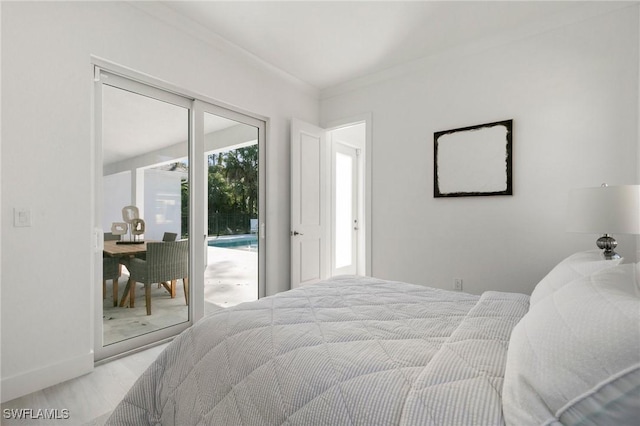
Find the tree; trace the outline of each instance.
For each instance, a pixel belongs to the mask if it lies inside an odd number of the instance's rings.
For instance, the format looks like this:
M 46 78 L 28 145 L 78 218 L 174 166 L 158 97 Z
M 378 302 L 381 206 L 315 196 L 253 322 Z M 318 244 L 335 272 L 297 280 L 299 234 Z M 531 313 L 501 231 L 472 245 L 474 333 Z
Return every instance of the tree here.
M 208 191 L 209 233 L 218 234 L 241 232 L 248 232 L 249 219 L 258 217 L 258 181 L 259 177 L 258 168 L 259 151 L 257 144 L 208 156 Z M 182 182 L 181 188 L 182 208 L 182 232 L 183 236 L 188 236 L 189 199 L 190 191 L 188 180 Z M 187 165 L 183 163 L 176 163 L 176 168 L 186 169 Z
M 240 148 L 208 156 L 208 191 L 209 234 L 242 233 L 248 232 L 249 219 L 257 217 L 258 211 L 258 144 L 247 147 Z M 186 203 L 183 198 L 183 208 Z
M 234 198 L 234 203 L 238 211 L 256 216 L 258 212 L 258 145 L 252 145 L 252 146 L 235 149 L 224 153 L 225 172 L 227 181 L 231 188 Z

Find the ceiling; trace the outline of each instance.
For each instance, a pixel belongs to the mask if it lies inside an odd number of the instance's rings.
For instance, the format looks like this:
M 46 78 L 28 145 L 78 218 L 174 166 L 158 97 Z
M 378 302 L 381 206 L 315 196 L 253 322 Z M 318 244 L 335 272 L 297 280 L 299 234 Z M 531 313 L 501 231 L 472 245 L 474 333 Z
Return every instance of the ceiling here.
M 169 1 L 162 4 L 261 59 L 320 90 L 335 86 L 358 77 L 377 72 L 504 32 L 592 2 L 564 1 L 297 1 L 290 2 L 272 1 L 244 2 L 218 1 Z
M 157 156 L 156 162 L 164 161 L 159 150 L 184 144 L 184 150 L 179 150 L 182 156 L 187 157 L 186 142 L 190 133 L 188 127 L 189 119 L 188 112 L 185 108 L 155 99 L 110 86 L 105 84 L 103 88 L 102 129 L 103 164 L 112 164 L 135 157 L 155 152 Z M 237 125 L 237 122 L 213 114 L 205 113 L 203 126 L 205 134 L 211 133 Z
M 160 9 L 168 13 L 173 25 L 188 31 L 196 27 L 203 29 L 199 34 L 211 37 L 214 44 L 222 39 L 319 90 L 328 89 L 358 78 L 499 35 L 527 25 L 598 3 L 589 1 L 278 1 L 163 1 L 131 3 L 139 7 Z M 118 90 L 105 91 L 104 102 L 103 148 L 105 165 L 176 144 L 186 139 L 187 112 L 178 107 Z M 207 133 L 222 129 L 238 123 L 213 116 L 205 125 Z

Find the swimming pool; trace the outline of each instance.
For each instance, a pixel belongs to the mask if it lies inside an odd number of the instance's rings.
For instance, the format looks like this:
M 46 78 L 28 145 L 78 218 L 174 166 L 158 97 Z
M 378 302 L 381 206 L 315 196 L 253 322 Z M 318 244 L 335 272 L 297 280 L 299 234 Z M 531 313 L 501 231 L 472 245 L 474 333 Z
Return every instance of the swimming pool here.
M 258 247 L 258 242 L 257 235 L 251 234 L 244 234 L 240 235 L 236 235 L 222 236 L 211 239 L 207 242 L 209 246 L 226 248 L 232 249 L 236 249 L 256 251 Z

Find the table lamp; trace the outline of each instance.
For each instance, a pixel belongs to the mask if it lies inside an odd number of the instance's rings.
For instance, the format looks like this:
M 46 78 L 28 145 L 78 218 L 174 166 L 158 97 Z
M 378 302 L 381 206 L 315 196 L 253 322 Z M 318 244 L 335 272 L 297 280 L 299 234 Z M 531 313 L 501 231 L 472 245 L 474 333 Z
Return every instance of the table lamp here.
M 640 234 L 640 185 L 632 185 L 610 186 L 604 184 L 600 187 L 574 189 L 569 192 L 568 203 L 568 232 L 574 232 L 603 234 L 597 241 L 597 246 L 602 249 L 605 259 L 617 259 L 621 257 L 614 251 L 618 243 L 610 234 Z

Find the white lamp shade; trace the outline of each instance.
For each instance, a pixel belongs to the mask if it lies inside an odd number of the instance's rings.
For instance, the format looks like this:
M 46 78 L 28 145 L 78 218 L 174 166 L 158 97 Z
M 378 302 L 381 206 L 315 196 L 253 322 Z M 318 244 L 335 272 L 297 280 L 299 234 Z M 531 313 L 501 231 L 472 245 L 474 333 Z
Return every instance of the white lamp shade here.
M 621 186 L 609 186 L 574 189 L 569 192 L 568 205 L 568 231 L 601 234 L 640 234 L 640 185 L 623 185 Z

